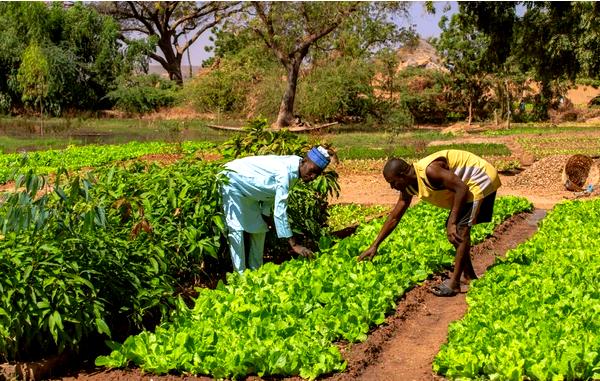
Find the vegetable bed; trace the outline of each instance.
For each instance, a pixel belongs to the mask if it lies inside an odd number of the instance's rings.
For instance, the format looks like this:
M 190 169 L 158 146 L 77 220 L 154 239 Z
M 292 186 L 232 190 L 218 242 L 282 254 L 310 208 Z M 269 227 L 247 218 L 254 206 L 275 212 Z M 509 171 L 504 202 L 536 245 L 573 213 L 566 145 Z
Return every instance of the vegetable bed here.
M 356 234 L 330 246 L 324 239 L 314 261 L 292 260 L 279 266 L 267 264 L 255 271 L 248 271 L 242 276 L 231 274 L 226 285 L 221 284 L 216 290 L 201 290 L 193 308 L 188 308 L 181 302 L 171 320 L 159 326 L 156 330 L 129 337 L 123 344 L 113 343 L 113 352 L 96 360 L 96 364 L 122 368 L 132 363 L 154 373 L 178 372 L 211 375 L 215 377 L 241 377 L 249 374 L 296 375 L 313 379 L 323 374 L 344 370 L 346 365 L 335 342 L 341 340 L 353 342 L 364 341 L 371 327 L 383 323 L 386 314 L 394 309 L 396 300 L 412 287 L 452 263 L 453 248 L 446 239 L 444 223 L 448 212 L 423 203 L 409 209 L 402 222 L 381 247 L 373 262 L 357 262 L 356 258 L 372 242 L 382 225 L 382 218 L 360 228 Z M 532 209 L 528 200 L 512 197 L 502 197 L 497 201 L 493 223 L 478 225 L 474 230 L 474 243 L 481 242 L 498 224 L 511 215 Z
M 55 171 L 61 167 L 71 170 L 87 167 L 94 167 L 117 161 L 136 158 L 147 154 L 166 153 L 173 153 L 179 150 L 184 153 L 188 153 L 202 149 L 206 150 L 216 147 L 215 143 L 203 142 L 185 142 L 180 145 L 160 142 L 132 142 L 122 145 L 102 145 L 70 146 L 63 150 L 34 151 L 27 154 L 0 154 L 0 184 L 9 180 L 16 165 L 18 172 L 23 173 L 30 169 L 34 169 L 37 174 L 47 174 Z M 24 158 L 28 160 L 19 165 Z
M 474 283 L 467 296 L 469 311 L 465 318 L 450 326 L 448 344 L 443 347 L 434 362 L 434 370 L 452 379 L 529 380 L 577 380 L 600 379 L 600 255 L 600 200 L 584 202 L 578 201 L 561 203 L 542 221 L 541 228 L 535 236 L 508 253 L 506 260 L 489 270 L 484 278 Z

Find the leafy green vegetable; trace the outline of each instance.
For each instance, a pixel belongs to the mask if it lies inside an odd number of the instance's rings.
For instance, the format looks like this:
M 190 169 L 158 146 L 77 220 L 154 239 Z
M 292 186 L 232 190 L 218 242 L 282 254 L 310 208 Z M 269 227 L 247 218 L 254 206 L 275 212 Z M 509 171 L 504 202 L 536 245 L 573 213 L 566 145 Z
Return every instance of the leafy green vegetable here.
M 600 256 L 600 200 L 585 202 L 565 202 L 556 206 L 541 223 L 541 227 L 534 237 L 509 252 L 506 259 L 487 272 L 485 277 L 475 282 L 468 294 L 469 311 L 465 318 L 450 326 L 448 344 L 441 349 L 434 362 L 434 370 L 452 379 L 530 380 L 577 380 L 600 379 Z
M 365 222 L 369 218 L 380 216 L 390 211 L 390 206 L 376 205 L 343 204 L 342 204 L 331 205 L 328 211 L 329 217 L 327 223 L 330 231 L 335 231 L 357 224 Z
M 71 170 L 87 167 L 95 167 L 117 161 L 131 159 L 149 154 L 178 152 L 191 153 L 197 150 L 206 150 L 215 148 L 215 144 L 207 142 L 185 142 L 180 145 L 176 144 L 157 142 L 132 142 L 122 145 L 102 145 L 70 146 L 63 150 L 36 151 L 25 154 L 0 154 L 0 184 L 11 179 L 13 172 L 24 173 L 31 169 L 40 175 L 55 172 L 60 168 Z
M 108 356 L 98 357 L 96 364 L 114 367 L 122 367 L 132 363 L 147 371 L 161 373 L 172 371 L 209 374 L 215 377 L 239 377 L 249 374 L 298 375 L 313 379 L 324 373 L 343 370 L 346 364 L 334 343 L 339 340 L 354 342 L 365 340 L 371 326 L 384 323 L 385 315 L 394 309 L 396 300 L 409 289 L 443 267 L 452 264 L 453 247 L 446 239 L 444 223 L 448 212 L 422 202 L 408 211 L 400 225 L 380 248 L 380 254 L 371 262 L 357 262 L 357 257 L 373 240 L 383 224 L 382 218 L 360 228 L 356 234 L 317 254 L 315 261 L 293 260 L 279 266 L 267 264 L 255 271 L 247 271 L 242 275 L 230 274 L 227 285 L 222 284 L 214 290 L 201 290 L 193 308 L 187 308 L 182 302 L 170 321 L 159 326 L 154 333 L 146 332 L 130 337 L 122 344 L 113 343 L 114 351 Z M 499 216 L 507 216 L 532 207 L 526 200 L 507 197 L 498 199 L 495 210 Z M 478 242 L 493 225 L 474 228 Z

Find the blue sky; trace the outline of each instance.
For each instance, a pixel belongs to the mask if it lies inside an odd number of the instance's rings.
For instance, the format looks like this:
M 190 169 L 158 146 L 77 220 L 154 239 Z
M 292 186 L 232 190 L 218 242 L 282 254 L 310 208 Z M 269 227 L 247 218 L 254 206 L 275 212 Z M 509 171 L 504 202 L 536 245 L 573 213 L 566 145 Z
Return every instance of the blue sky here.
M 451 8 L 448 14 L 456 13 L 458 6 L 456 2 L 434 2 L 436 13 L 435 15 L 428 14 L 425 10 L 423 1 L 413 1 L 409 11 L 409 20 L 401 20 L 401 26 L 415 25 L 417 33 L 424 38 L 438 36 L 441 32 L 438 26 L 439 21 L 443 13 L 443 9 L 445 5 L 450 5 Z M 190 55 L 193 66 L 199 66 L 204 59 L 210 57 L 210 53 L 205 52 L 204 47 L 211 42 L 208 41 L 208 33 L 199 38 L 196 42 L 190 49 Z M 188 62 L 187 57 L 184 57 L 182 64 L 187 66 Z

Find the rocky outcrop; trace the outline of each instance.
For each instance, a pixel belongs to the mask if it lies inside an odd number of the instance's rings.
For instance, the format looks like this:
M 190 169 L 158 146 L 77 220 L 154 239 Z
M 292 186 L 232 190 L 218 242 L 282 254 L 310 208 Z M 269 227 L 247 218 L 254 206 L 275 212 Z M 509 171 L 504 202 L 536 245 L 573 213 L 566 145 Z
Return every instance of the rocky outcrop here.
M 397 55 L 399 62 L 397 71 L 400 71 L 409 67 L 415 67 L 442 71 L 447 72 L 449 71 L 443 66 L 443 62 L 437 54 L 436 49 L 429 43 L 425 40 L 419 39 L 416 44 L 403 47 L 397 51 Z

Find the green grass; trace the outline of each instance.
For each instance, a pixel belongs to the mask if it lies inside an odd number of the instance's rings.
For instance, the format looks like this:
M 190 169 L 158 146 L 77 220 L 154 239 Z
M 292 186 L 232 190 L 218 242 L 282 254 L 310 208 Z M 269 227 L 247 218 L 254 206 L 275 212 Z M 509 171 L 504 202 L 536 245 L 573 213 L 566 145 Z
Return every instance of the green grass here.
M 474 134 L 489 136 L 505 136 L 525 134 L 558 134 L 568 132 L 595 131 L 600 131 L 600 125 L 596 126 L 590 126 L 566 125 L 557 126 L 552 124 L 530 124 L 516 124 L 509 129 L 490 130 Z
M 364 131 L 340 127 L 335 129 L 335 133 L 331 132 L 322 135 L 322 138 L 330 142 L 337 147 L 362 147 L 386 149 L 392 149 L 400 145 L 417 145 L 425 146 L 430 142 L 436 140 L 447 140 L 453 137 L 448 134 L 443 134 L 439 131 L 425 130 L 408 130 L 396 135 L 378 130 Z
M 68 145 L 105 144 L 121 144 L 133 141 L 163 141 L 167 142 L 188 141 L 206 141 L 219 144 L 231 138 L 236 132 L 211 129 L 208 125 L 217 122 L 199 119 L 187 120 L 165 120 L 74 118 L 50 118 L 44 121 L 44 137 L 39 134 L 40 119 L 13 118 L 3 117 L 0 121 L 0 133 L 5 136 L 0 138 L 0 150 L 5 153 L 12 152 L 63 148 Z M 384 159 L 390 157 L 402 157 L 411 160 L 421 158 L 438 150 L 447 149 L 458 149 L 467 150 L 481 156 L 509 156 L 510 152 L 507 147 L 501 144 L 452 144 L 429 146 L 432 141 L 449 141 L 454 137 L 450 134 L 441 134 L 441 128 L 419 129 L 408 129 L 396 134 L 391 134 L 383 127 L 377 128 L 363 124 L 335 125 L 324 131 L 309 135 L 306 137 L 327 141 L 337 148 L 340 159 L 344 160 L 371 159 Z M 510 130 L 501 129 L 469 134 L 471 135 L 496 136 L 536 134 L 555 134 L 585 131 L 600 131 L 600 126 L 587 127 L 575 125 L 530 124 L 514 124 Z M 219 124 L 240 125 L 240 121 L 224 121 Z
M 0 136 L 0 154 L 5 153 L 14 153 L 21 150 L 29 151 L 33 148 L 39 150 L 60 149 L 65 148 L 69 145 L 78 145 L 82 143 L 78 139 L 50 138 L 45 138 L 41 137 L 37 138 L 23 138 L 7 136 Z
M 518 138 L 517 140 L 527 152 L 533 154 L 536 159 L 553 155 L 566 155 L 581 154 L 593 156 L 600 155 L 600 137 L 563 137 L 549 138 L 537 137 L 535 138 Z

